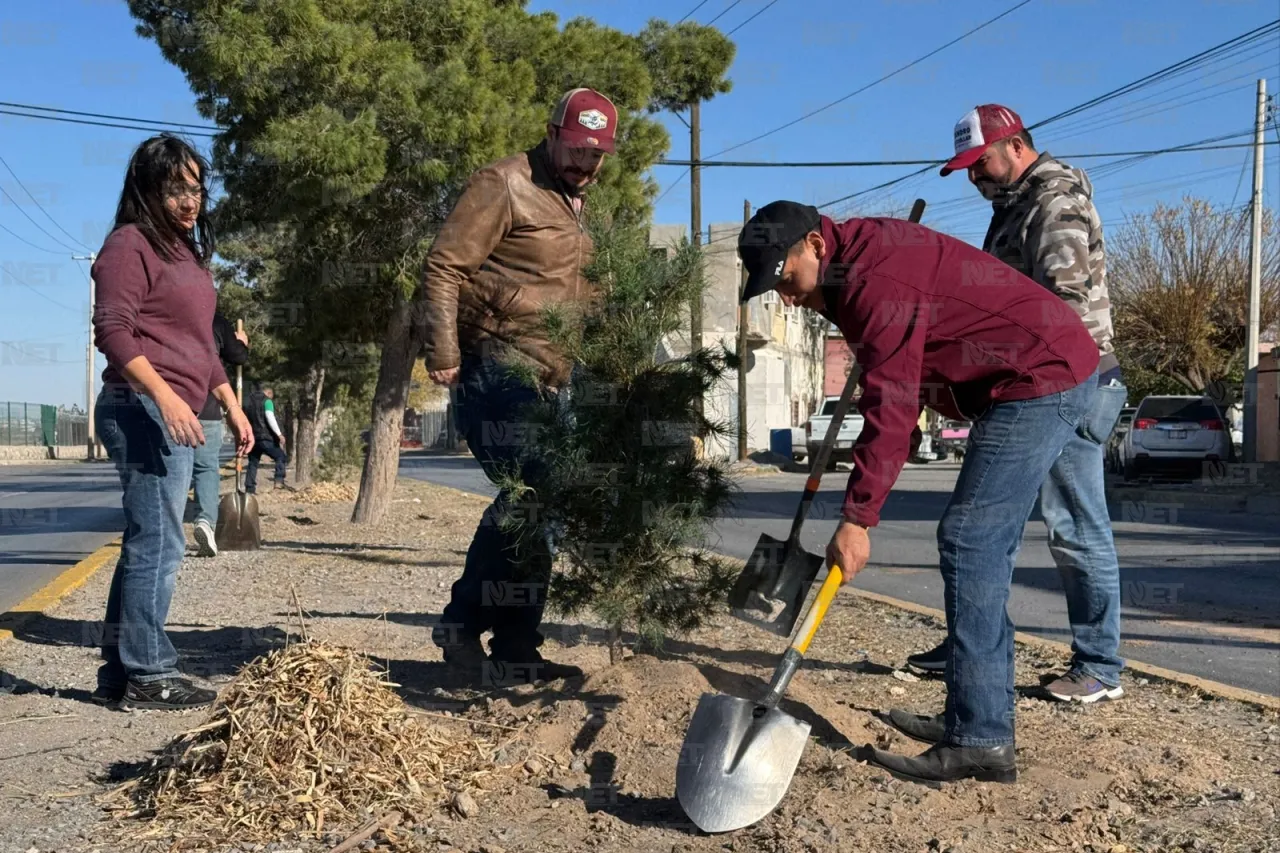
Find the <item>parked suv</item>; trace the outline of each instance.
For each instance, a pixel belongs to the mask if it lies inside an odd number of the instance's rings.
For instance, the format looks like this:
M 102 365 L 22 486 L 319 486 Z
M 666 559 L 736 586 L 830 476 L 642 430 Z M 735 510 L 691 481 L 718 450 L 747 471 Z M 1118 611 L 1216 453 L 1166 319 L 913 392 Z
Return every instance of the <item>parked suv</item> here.
M 1128 481 L 1155 473 L 1179 473 L 1199 477 L 1205 461 L 1228 461 L 1231 457 L 1230 437 L 1222 413 L 1212 399 L 1204 396 L 1150 396 L 1143 399 L 1136 409 L 1132 423 L 1122 443 L 1123 478 Z

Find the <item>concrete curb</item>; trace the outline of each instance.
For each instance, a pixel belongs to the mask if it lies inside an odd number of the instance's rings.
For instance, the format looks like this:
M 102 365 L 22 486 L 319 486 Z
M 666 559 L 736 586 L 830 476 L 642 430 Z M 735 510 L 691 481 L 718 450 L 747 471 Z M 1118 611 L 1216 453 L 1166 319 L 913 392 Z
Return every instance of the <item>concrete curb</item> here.
M 1112 487 L 1107 490 L 1108 503 L 1124 505 L 1134 505 L 1137 512 L 1145 516 L 1148 508 L 1181 509 L 1280 517 L 1280 496 L 1269 494 L 1220 494 L 1172 489 L 1155 489 Z M 1136 518 L 1127 520 L 1142 520 Z
M 1248 690 L 1149 664 L 1133 661 L 1126 661 L 1126 671 L 1139 674 L 1150 679 L 1179 684 L 1218 698 L 1242 702 L 1252 706 L 1274 711 L 1280 711 L 1280 698 Z M 945 624 L 945 613 L 940 610 L 889 596 L 855 588 L 851 590 L 856 596 L 902 610 L 931 617 Z M 1069 645 L 1045 639 L 1019 631 L 1015 633 L 1015 642 L 1040 648 L 1068 658 L 1073 654 Z M 743 559 L 712 551 L 719 556 L 745 566 Z M 433 483 L 432 485 L 457 492 L 461 490 Z
M 117 539 L 101 547 L 73 566 L 67 569 L 42 588 L 4 614 L 0 614 L 0 643 L 11 638 L 26 623 L 36 617 L 81 586 L 99 569 L 111 559 L 119 554 L 121 541 Z
M 1195 689 L 1218 698 L 1233 700 L 1274 711 L 1280 711 L 1280 698 L 1240 688 L 1157 666 L 1134 661 L 1126 661 L 1125 671 L 1139 674 L 1150 679 L 1174 683 Z M 853 592 L 855 596 L 910 612 L 935 618 L 945 624 L 945 612 L 936 609 L 884 595 L 854 588 Z M 1053 652 L 1069 658 L 1072 653 L 1070 645 L 1019 632 L 1015 632 L 1015 642 Z

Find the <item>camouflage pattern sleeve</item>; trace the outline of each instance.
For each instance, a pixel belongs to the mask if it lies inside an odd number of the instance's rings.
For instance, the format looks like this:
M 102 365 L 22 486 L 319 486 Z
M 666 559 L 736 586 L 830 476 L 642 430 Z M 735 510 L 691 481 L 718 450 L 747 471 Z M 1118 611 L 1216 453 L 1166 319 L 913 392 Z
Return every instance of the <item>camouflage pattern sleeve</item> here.
M 1069 304 L 1089 327 L 1092 296 L 1103 283 L 1094 281 L 1091 254 L 1101 258 L 1102 246 L 1091 246 L 1091 207 L 1087 201 L 1070 194 L 1055 194 L 1038 206 L 1030 220 L 1022 247 L 1025 266 L 1031 278 L 1052 291 Z

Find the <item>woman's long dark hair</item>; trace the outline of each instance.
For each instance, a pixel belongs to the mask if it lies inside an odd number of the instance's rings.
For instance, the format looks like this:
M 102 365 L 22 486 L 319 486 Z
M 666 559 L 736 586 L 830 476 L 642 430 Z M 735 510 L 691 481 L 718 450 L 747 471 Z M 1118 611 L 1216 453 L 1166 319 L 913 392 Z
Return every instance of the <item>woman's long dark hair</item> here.
M 207 267 L 215 251 L 215 242 L 207 206 L 207 190 L 208 164 L 194 147 L 175 135 L 163 133 L 142 142 L 131 156 L 112 231 L 127 225 L 136 225 L 159 256 L 167 261 L 173 262 L 176 243 L 183 242 L 200 264 Z M 196 225 L 189 233 L 175 227 L 165 209 L 164 196 L 166 187 L 173 182 L 181 182 L 183 169 L 189 163 L 194 164 L 201 186 L 207 188 L 202 196 Z

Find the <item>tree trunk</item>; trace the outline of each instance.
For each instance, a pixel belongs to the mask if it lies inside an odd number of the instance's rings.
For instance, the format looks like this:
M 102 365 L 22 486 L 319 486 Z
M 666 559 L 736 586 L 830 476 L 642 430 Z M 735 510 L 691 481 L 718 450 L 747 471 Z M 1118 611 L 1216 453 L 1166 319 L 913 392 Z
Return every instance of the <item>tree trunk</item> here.
M 615 665 L 622 662 L 623 658 L 622 627 L 621 623 L 616 623 L 609 628 L 609 644 L 610 664 Z
M 303 384 L 297 419 L 297 436 L 295 437 L 293 449 L 295 461 L 295 487 L 301 489 L 311 485 L 319 437 L 318 422 L 321 396 L 325 377 L 325 370 L 324 366 L 313 365 L 309 370 Z
M 373 400 L 369 447 L 363 469 L 359 492 L 351 521 L 355 523 L 376 523 L 381 520 L 390 503 L 397 474 L 403 418 L 411 380 L 413 361 L 422 346 L 412 322 L 413 304 L 400 296 L 392 314 L 382 349 L 379 374 Z

